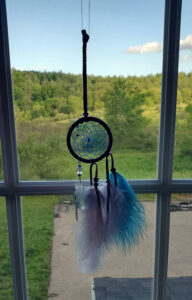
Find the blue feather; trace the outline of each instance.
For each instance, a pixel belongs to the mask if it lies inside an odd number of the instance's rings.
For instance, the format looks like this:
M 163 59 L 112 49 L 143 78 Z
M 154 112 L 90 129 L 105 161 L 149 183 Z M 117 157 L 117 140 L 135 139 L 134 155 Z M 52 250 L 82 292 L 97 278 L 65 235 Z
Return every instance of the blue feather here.
M 147 226 L 145 218 L 145 211 L 144 207 L 135 194 L 125 178 L 121 174 L 117 173 L 117 188 L 115 186 L 114 176 L 112 172 L 110 175 L 110 179 L 112 186 L 112 190 L 115 190 L 111 193 L 110 206 L 109 218 L 108 231 L 108 241 L 105 247 L 109 248 L 114 245 L 121 249 L 125 252 L 132 249 L 136 245 L 137 245 L 142 238 Z

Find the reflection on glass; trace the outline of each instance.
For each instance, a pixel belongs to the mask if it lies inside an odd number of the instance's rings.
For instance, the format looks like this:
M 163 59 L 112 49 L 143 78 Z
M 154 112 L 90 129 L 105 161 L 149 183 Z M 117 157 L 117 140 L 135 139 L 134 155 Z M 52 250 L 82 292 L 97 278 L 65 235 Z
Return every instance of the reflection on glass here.
M 22 180 L 56 179 L 75 179 L 77 163 L 67 150 L 66 143 L 66 134 L 69 127 L 72 122 L 82 116 L 83 109 L 82 100 L 82 75 L 76 75 L 81 73 L 82 53 L 80 19 L 71 3 L 66 8 L 63 2 L 46 5 L 42 3 L 34 6 L 32 1 L 22 2 L 18 1 L 14 2 L 7 0 L 13 89 L 20 170 L 20 176 Z M 105 2 L 99 1 L 95 3 L 91 13 L 92 34 L 88 48 L 88 74 L 93 74 L 88 76 L 88 102 L 89 115 L 98 117 L 107 122 L 111 129 L 114 137 L 113 151 L 116 161 L 117 168 L 128 178 L 136 179 L 143 178 L 156 178 L 156 165 L 161 89 L 162 49 L 164 6 L 164 0 L 152 2 L 148 0 L 143 3 L 136 1 L 123 1 L 120 6 L 118 1 L 113 1 L 109 14 Z M 83 165 L 83 179 L 89 178 L 87 165 Z M 100 178 L 105 178 L 105 172 L 101 170 Z
M 191 236 L 192 228 L 192 194 L 172 194 L 171 207 L 170 231 L 169 254 L 168 273 L 167 292 L 167 296 L 171 296 L 171 299 L 190 299 L 192 294 L 192 269 L 191 264 L 192 242 Z
M 9 250 L 8 229 L 7 224 L 6 209 L 6 205 L 4 197 L 0 197 L 0 299 L 2 300 L 13 299 L 12 281 L 11 270 L 10 252 Z
M 190 0 L 185 0 L 182 4 L 181 34 L 180 48 L 179 67 L 178 89 L 177 92 L 177 104 L 176 127 L 175 146 L 174 161 L 174 165 L 173 178 L 192 178 L 192 137 L 192 75 L 192 56 L 191 52 L 192 46 L 192 21 L 191 17 L 192 11 L 192 4 Z

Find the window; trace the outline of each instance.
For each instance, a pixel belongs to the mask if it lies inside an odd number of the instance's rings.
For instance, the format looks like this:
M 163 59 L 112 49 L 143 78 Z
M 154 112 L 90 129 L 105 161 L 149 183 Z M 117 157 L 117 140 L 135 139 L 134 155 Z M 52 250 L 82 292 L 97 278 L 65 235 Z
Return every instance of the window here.
M 153 300 L 160 300 L 165 299 L 166 291 L 166 287 L 168 256 L 170 214 L 171 193 L 192 193 L 192 180 L 172 180 L 174 141 L 176 110 L 178 66 L 180 31 L 181 0 L 165 0 L 165 7 L 164 39 L 163 60 L 162 87 L 162 93 L 159 142 L 158 173 L 157 179 L 144 180 L 131 180 L 130 182 L 136 193 L 157 194 L 156 217 L 156 229 L 153 292 Z M 23 237 L 21 206 L 21 196 L 47 195 L 70 194 L 73 192 L 74 181 L 35 181 L 37 178 L 33 178 L 34 181 L 19 181 L 19 175 L 14 118 L 12 93 L 11 84 L 11 75 L 7 23 L 5 1 L 0 2 L 0 78 L 0 124 L 2 156 L 4 173 L 4 182 L 0 182 L 0 195 L 6 197 L 8 226 L 10 245 L 14 298 L 18 300 L 27 300 L 27 286 L 26 282 Z M 20 179 L 30 179 L 22 175 Z
M 188 41 L 191 37 L 191 32 L 192 22 L 191 17 L 192 7 L 190 1 L 184 0 L 182 6 L 181 30 L 180 39 L 183 41 L 180 45 L 179 58 L 179 74 L 178 78 L 177 99 L 176 121 L 175 140 L 174 159 L 173 178 L 177 179 L 181 178 L 192 179 L 192 167 L 191 163 L 192 151 L 191 153 L 192 147 L 191 141 L 192 129 L 192 112 L 191 108 L 192 102 L 191 83 L 191 72 L 192 68 L 191 63 L 191 57 L 190 46 L 184 48 L 184 44 L 188 43 Z

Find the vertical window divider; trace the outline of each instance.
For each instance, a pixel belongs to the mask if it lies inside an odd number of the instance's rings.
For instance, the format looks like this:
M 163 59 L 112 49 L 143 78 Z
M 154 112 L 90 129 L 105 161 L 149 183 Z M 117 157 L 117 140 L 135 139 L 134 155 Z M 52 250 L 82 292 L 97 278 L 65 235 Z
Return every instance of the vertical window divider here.
M 172 183 L 173 160 L 174 148 L 175 127 L 176 115 L 177 90 L 178 78 L 179 42 L 180 44 L 180 32 L 181 16 L 182 0 L 165 0 L 165 7 L 164 32 L 163 59 L 162 84 L 161 114 L 160 121 L 159 151 L 158 170 L 158 179 L 163 188 Z M 171 192 L 163 192 L 163 189 L 157 196 L 156 219 L 155 259 L 154 270 L 153 294 L 152 296 L 153 300 L 164 300 L 166 296 L 166 286 L 168 262 L 169 235 L 170 221 L 170 210 Z
M 6 196 L 7 217 L 8 227 L 9 241 L 11 260 L 13 284 L 13 292 L 15 300 L 27 300 L 27 294 L 26 281 L 24 252 L 23 235 L 22 222 L 21 201 L 20 197 L 16 193 L 16 186 L 19 181 L 16 140 L 14 119 L 12 91 L 11 84 L 11 74 L 9 50 L 7 21 L 6 6 L 5 0 L 1 0 L 0 3 L 0 73 L 0 112 L 1 140 L 4 176 L 4 181 L 8 188 L 8 192 Z

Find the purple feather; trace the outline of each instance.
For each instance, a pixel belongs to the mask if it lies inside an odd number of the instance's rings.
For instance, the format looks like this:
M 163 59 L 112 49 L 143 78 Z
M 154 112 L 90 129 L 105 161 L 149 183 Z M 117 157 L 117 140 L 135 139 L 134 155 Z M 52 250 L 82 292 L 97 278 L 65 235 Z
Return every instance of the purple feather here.
M 78 224 L 77 235 L 76 239 L 77 245 L 76 244 L 78 260 L 80 267 L 81 271 L 84 273 L 94 272 L 99 267 L 101 258 L 103 253 L 104 229 L 105 229 L 103 216 L 101 207 L 98 204 L 98 200 L 95 188 L 91 187 L 85 196 L 85 209 L 83 213 L 82 218 Z M 103 204 L 103 197 L 100 191 L 99 192 L 100 199 Z
M 98 188 L 100 203 L 99 205 L 95 187 L 90 187 L 85 196 L 85 209 L 83 213 L 82 218 L 78 227 L 77 236 L 77 249 L 80 268 L 83 273 L 95 272 L 101 264 L 101 259 L 105 251 L 108 250 L 114 246 L 125 252 L 132 249 L 132 247 L 139 243 L 147 227 L 145 219 L 145 211 L 143 206 L 134 193 L 123 176 L 118 173 L 117 174 L 118 187 L 113 184 L 113 174 L 110 175 L 110 179 L 112 183 L 109 184 L 110 189 L 109 208 L 109 214 L 107 211 L 107 200 L 108 186 L 106 184 Z

